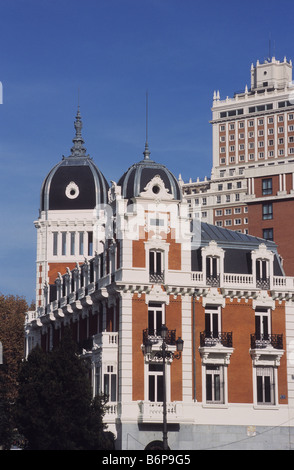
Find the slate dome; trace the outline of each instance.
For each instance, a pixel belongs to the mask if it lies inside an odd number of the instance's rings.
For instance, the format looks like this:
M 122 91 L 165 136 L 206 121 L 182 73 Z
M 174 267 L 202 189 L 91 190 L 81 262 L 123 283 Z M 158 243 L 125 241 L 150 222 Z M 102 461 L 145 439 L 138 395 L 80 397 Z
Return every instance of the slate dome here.
M 86 153 L 81 133 L 82 125 L 80 111 L 78 110 L 74 125 L 76 132 L 71 150 L 71 155 L 62 159 L 48 174 L 43 183 L 41 191 L 41 198 L 40 207 L 41 211 L 54 210 L 68 210 L 93 209 L 99 204 L 106 204 L 108 201 L 108 192 L 109 186 L 104 176 L 91 159 Z
M 150 159 L 150 154 L 147 142 L 143 153 L 144 159 L 132 165 L 122 176 L 117 183 L 121 188 L 121 195 L 126 199 L 131 199 L 134 197 L 138 197 L 140 193 L 144 190 L 147 184 L 157 175 L 162 179 L 166 188 L 175 200 L 182 200 L 181 191 L 178 181 L 171 171 L 167 169 L 164 165 L 157 163 Z

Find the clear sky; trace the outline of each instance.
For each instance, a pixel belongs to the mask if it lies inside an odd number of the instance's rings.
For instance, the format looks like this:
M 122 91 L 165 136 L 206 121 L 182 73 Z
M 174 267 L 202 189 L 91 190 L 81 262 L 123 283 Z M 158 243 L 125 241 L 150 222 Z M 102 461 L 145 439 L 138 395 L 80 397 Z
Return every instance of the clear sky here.
M 250 84 L 250 65 L 258 60 L 263 61 L 269 54 L 269 41 L 277 59 L 294 59 L 293 23 L 294 11 L 294 0 L 221 0 L 62 0 L 0 0 L 0 80 L 3 86 L 3 103 L 0 108 L 0 293 L 25 296 L 29 303 L 35 296 L 36 230 L 33 223 L 38 217 L 41 184 L 48 172 L 62 157 L 70 154 L 74 132 L 73 124 L 79 99 L 83 125 L 83 135 L 87 151 L 108 180 L 117 181 L 128 167 L 141 159 L 145 140 L 145 95 L 147 89 L 149 96 L 149 142 L 151 158 L 166 165 L 177 177 L 181 174 L 184 181 L 210 175 L 212 161 L 211 128 L 210 121 L 213 90 L 220 90 L 221 100 Z

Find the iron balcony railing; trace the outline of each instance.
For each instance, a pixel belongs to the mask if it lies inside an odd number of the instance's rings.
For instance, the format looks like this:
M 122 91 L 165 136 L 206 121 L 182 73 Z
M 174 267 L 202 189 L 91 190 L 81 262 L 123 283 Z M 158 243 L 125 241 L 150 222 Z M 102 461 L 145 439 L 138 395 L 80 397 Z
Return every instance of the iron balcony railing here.
M 256 334 L 251 334 L 251 349 L 256 349 L 265 348 L 269 346 L 271 346 L 275 349 L 283 349 L 283 334 L 266 334 L 254 333 Z
M 220 287 L 220 275 L 218 274 L 216 275 L 210 275 L 206 276 L 206 282 L 208 286 L 213 287 Z
M 209 331 L 204 331 L 200 333 L 200 346 L 203 347 L 212 347 L 217 345 L 220 344 L 225 347 L 233 347 L 232 334 L 232 332 L 220 332 L 216 333 Z
M 144 329 L 143 332 L 143 344 L 146 345 L 147 341 L 154 339 L 161 339 L 161 329 L 158 330 L 154 329 Z M 166 344 L 171 345 L 176 345 L 176 330 L 168 330 L 167 334 L 166 343 Z
M 262 290 L 269 290 L 270 288 L 270 278 L 268 277 L 266 278 L 261 278 L 256 280 L 256 287 Z
M 149 275 L 149 282 L 158 283 L 164 283 L 164 271 L 162 272 L 150 272 Z

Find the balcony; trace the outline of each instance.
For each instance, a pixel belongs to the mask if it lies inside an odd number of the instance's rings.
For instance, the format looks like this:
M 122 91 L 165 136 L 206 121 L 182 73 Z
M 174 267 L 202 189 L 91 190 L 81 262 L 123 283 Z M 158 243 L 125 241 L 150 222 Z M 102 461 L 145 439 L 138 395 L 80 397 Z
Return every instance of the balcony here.
M 154 344 L 158 343 L 162 343 L 161 330 L 160 328 L 158 332 L 156 329 L 144 329 L 143 332 L 143 345 L 146 345 L 147 341 L 152 341 L 150 342 Z M 168 330 L 167 336 L 165 341 L 167 345 L 174 346 L 176 346 L 176 330 Z
M 256 333 L 251 335 L 251 349 L 264 349 L 269 347 L 282 350 L 283 348 L 283 334 L 264 334 Z
M 224 347 L 231 348 L 233 347 L 232 342 L 232 332 L 221 332 L 215 333 L 208 331 L 204 331 L 200 333 L 200 347 L 211 347 L 218 346 L 220 345 Z
M 139 405 L 139 410 L 138 421 L 141 423 L 162 423 L 163 419 L 163 402 L 157 402 L 141 401 L 137 404 Z M 176 423 L 180 422 L 182 415 L 182 404 L 177 402 L 167 402 L 166 406 L 167 416 L 167 423 Z

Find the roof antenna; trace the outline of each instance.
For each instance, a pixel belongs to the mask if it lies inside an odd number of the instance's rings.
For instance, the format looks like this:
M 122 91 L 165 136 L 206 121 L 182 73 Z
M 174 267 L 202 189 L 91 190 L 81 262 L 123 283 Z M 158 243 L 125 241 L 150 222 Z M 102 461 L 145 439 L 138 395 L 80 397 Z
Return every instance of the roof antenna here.
M 149 159 L 150 154 L 148 140 L 148 89 L 146 92 L 146 136 L 145 145 L 145 149 L 143 153 L 145 161 L 147 159 Z

